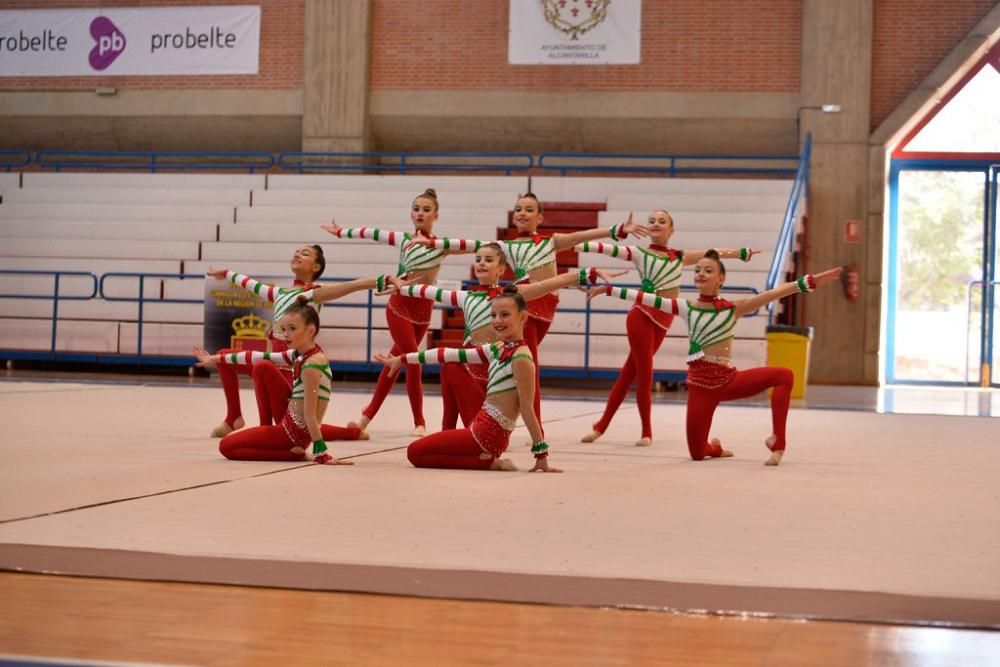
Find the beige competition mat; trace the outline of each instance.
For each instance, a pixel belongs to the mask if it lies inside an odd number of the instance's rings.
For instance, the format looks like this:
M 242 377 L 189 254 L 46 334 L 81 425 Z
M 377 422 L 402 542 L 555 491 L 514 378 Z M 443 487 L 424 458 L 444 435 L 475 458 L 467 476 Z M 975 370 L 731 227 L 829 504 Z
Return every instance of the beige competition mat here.
M 543 409 L 554 464 L 566 470 L 563 475 L 417 470 L 408 465 L 404 450 L 411 426 L 407 401 L 399 385 L 371 426 L 372 441 L 333 444 L 336 455 L 353 457 L 354 467 L 225 461 L 207 434 L 223 413 L 221 390 L 208 386 L 0 381 L 0 569 L 143 579 L 209 582 L 464 598 L 880 621 L 1000 627 L 1000 419 L 795 409 L 788 416 L 789 449 L 780 468 L 765 468 L 763 439 L 771 432 L 769 410 L 758 406 L 722 406 L 713 433 L 737 454 L 733 459 L 691 462 L 683 442 L 683 404 L 654 402 L 654 447 L 637 449 L 638 419 L 633 403 L 626 402 L 605 437 L 591 445 L 578 443 L 604 404 L 594 400 L 546 400 Z M 369 395 L 337 390 L 326 420 L 342 424 L 357 414 Z M 531 464 L 524 430 L 520 427 L 513 437 L 510 456 L 524 470 Z M 424 411 L 431 426 L 440 420 L 440 400 L 427 394 Z M 248 422 L 256 420 L 252 392 L 242 391 Z

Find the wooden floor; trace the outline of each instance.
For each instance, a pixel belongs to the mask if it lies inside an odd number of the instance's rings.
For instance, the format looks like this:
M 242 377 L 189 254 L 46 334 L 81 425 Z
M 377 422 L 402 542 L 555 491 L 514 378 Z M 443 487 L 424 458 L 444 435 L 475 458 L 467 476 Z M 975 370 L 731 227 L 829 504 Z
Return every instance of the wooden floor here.
M 1000 632 L 842 623 L 683 615 L 660 612 L 527 605 L 188 584 L 105 580 L 0 572 L 0 655 L 218 666 L 268 664 L 421 665 L 464 664 L 627 665 L 644 664 L 711 667 L 760 666 L 822 667 L 996 665 L 1000 650 Z

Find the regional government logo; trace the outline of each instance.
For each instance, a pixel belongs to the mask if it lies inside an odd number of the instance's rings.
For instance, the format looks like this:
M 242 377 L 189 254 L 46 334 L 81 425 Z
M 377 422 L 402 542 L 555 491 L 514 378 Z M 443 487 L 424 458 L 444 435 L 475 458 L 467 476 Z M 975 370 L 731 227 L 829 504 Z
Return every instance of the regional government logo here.
M 559 31 L 569 35 L 571 40 L 578 40 L 579 36 L 589 31 L 605 20 L 611 0 L 540 0 L 546 21 Z

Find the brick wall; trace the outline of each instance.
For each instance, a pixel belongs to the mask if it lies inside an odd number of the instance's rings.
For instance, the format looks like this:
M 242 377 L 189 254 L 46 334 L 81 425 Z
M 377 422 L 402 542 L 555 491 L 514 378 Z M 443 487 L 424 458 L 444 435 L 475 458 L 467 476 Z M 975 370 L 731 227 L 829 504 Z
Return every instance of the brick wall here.
M 871 114 L 871 130 L 877 128 L 906 97 L 996 4 L 996 0 L 875 0 Z
M 641 64 L 628 66 L 512 66 L 507 63 L 508 0 L 373 0 L 373 32 L 371 85 L 373 89 L 465 89 L 535 91 L 586 90 L 731 92 L 736 91 L 769 92 L 798 91 L 800 70 L 801 0 L 644 0 L 642 10 L 642 39 Z
M 67 91 L 90 90 L 98 86 L 114 86 L 130 90 L 179 89 L 234 89 L 277 90 L 300 89 L 303 84 L 303 58 L 304 12 L 305 0 L 103 0 L 99 3 L 92 0 L 5 0 L 0 7 L 5 10 L 32 9 L 139 7 L 193 6 L 202 5 L 262 5 L 259 70 L 257 75 L 166 76 L 14 77 L 0 77 L 0 91 Z

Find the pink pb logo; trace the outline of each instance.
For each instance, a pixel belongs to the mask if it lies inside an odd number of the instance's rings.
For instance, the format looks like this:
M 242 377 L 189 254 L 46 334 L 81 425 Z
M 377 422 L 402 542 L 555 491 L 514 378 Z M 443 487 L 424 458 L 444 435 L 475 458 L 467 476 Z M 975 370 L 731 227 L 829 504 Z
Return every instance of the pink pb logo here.
M 92 68 L 99 71 L 108 68 L 124 50 L 126 46 L 126 40 L 124 34 L 115 26 L 111 20 L 105 17 L 96 17 L 90 25 L 90 32 L 96 44 L 89 54 L 89 61 Z

